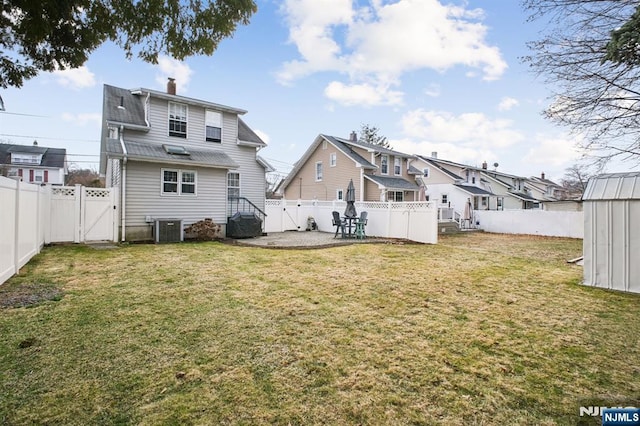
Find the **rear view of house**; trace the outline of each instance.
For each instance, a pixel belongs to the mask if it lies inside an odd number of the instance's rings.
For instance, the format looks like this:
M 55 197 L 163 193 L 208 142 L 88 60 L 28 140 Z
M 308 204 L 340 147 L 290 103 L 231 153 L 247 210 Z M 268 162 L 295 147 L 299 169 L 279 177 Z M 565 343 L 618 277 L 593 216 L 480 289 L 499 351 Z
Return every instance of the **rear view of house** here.
M 148 240 L 155 237 L 154 227 L 159 219 L 169 219 L 183 228 L 208 217 L 225 227 L 229 218 L 238 212 L 255 214 L 260 219 L 264 219 L 265 187 L 265 173 L 271 170 L 269 165 L 257 155 L 257 151 L 266 145 L 239 116 L 245 114 L 246 110 L 182 96 L 176 94 L 176 83 L 170 78 L 166 92 L 140 88 L 133 90 L 104 85 L 100 172 L 106 176 L 106 186 L 120 188 L 120 231 L 122 240 Z

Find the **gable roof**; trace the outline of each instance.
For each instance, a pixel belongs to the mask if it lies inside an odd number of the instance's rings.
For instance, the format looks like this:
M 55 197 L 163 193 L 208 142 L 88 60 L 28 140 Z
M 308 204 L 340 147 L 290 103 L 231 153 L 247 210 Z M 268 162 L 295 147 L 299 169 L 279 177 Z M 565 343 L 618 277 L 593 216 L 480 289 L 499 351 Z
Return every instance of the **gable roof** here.
M 510 195 L 514 197 L 518 198 L 524 201 L 533 201 L 535 202 L 540 201 L 534 197 L 524 193 L 518 192 L 514 192 L 510 191 L 509 194 Z
M 371 175 L 365 174 L 364 177 L 375 183 L 380 187 L 390 190 L 417 191 L 420 189 L 418 185 L 414 183 L 408 181 L 402 178 L 396 177 L 388 177 L 375 175 Z
M 413 156 L 411 155 L 407 154 L 375 144 L 365 143 L 364 142 L 349 140 L 351 139 L 336 138 L 345 144 L 365 149 L 369 152 L 373 152 L 383 154 L 392 155 L 397 157 L 401 157 L 408 158 Z
M 455 180 L 460 180 L 463 178 L 462 177 L 458 175 L 443 167 L 431 158 L 426 157 L 419 155 L 414 156 L 416 157 L 428 164 L 434 167 L 449 177 Z
M 453 185 L 461 189 L 464 191 L 473 195 L 492 196 L 496 195 L 492 193 L 476 186 L 471 185 L 455 184 Z
M 213 149 L 187 147 L 186 150 L 187 154 L 170 154 L 164 145 L 125 140 L 124 142 L 125 153 L 119 140 L 110 139 L 107 142 L 106 152 L 108 157 L 115 158 L 125 158 L 139 161 L 205 167 L 231 169 L 240 167 L 232 158 L 222 151 Z
M 129 90 L 133 94 L 139 94 L 146 93 L 155 98 L 163 99 L 175 102 L 184 103 L 191 105 L 200 106 L 206 108 L 213 109 L 234 114 L 242 115 L 248 112 L 243 109 L 237 108 L 203 100 L 177 95 L 168 94 L 168 93 L 151 89 L 143 88 Z
M 146 120 L 144 101 L 142 94 L 133 94 L 130 90 L 104 84 L 103 92 L 103 109 L 104 119 L 109 122 L 139 127 L 148 128 L 149 126 Z
M 28 145 L 0 144 L 0 164 L 11 164 L 11 153 L 18 153 L 42 155 L 41 162 L 38 164 L 28 164 L 28 166 L 56 168 L 65 168 L 66 158 L 66 149 L 60 148 L 52 148 L 40 146 Z M 26 164 L 19 164 L 23 166 Z
M 238 116 L 238 140 L 241 144 L 259 147 L 264 147 L 268 145 Z
M 319 134 L 307 149 L 303 155 L 295 164 L 293 168 L 279 186 L 279 188 L 286 188 L 311 156 L 312 156 L 318 146 L 324 141 L 332 145 L 350 159 L 355 162 L 356 167 L 361 167 L 365 169 L 377 169 L 378 167 L 365 159 L 346 144 L 346 140 L 341 138 L 320 134 Z

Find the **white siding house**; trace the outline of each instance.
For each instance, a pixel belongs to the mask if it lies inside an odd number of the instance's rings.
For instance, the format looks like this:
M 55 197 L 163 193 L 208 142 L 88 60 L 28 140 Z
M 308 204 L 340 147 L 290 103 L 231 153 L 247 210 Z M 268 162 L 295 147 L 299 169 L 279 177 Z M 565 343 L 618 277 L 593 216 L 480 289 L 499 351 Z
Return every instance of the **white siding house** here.
M 67 174 L 67 165 L 66 150 L 61 148 L 53 148 L 38 146 L 37 141 L 32 145 L 24 145 L 0 144 L 0 168 L 2 175 L 29 183 L 38 184 L 64 185 L 65 177 Z
M 265 173 L 273 170 L 256 153 L 267 145 L 239 118 L 247 112 L 241 109 L 177 95 L 174 82 L 170 79 L 166 92 L 144 89 L 126 89 L 105 85 L 104 89 L 100 171 L 106 175 L 107 186 L 119 187 L 121 196 L 121 240 L 143 240 L 152 239 L 154 219 L 170 218 L 182 220 L 183 227 L 208 217 L 224 227 L 228 218 L 239 209 L 249 209 L 263 218 L 266 184 Z

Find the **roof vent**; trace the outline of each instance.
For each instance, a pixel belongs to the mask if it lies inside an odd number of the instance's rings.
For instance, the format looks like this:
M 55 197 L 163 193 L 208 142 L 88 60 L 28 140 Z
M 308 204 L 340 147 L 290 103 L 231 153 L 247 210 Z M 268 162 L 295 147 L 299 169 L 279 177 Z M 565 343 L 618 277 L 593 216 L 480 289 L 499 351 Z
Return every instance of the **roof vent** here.
M 435 159 L 439 158 L 438 157 L 438 153 L 435 151 L 434 150 L 431 154 L 431 157 Z
M 541 179 L 544 180 L 545 180 L 545 174 L 543 171 L 541 174 Z
M 350 135 L 349 140 L 353 142 L 357 142 L 357 133 L 354 131 L 352 131 Z
M 164 149 L 168 154 L 177 155 L 189 156 L 190 154 L 183 146 L 169 145 L 164 144 L 163 147 Z

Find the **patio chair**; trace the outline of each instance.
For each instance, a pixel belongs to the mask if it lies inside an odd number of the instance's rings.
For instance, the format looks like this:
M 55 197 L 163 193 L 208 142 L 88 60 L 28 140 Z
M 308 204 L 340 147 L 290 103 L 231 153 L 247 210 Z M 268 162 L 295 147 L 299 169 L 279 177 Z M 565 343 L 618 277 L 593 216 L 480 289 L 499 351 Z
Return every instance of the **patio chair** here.
M 345 221 L 341 219 L 339 212 L 333 210 L 332 215 L 333 215 L 332 224 L 334 226 L 336 226 L 336 231 L 334 237 L 335 238 L 337 237 L 338 233 L 338 231 L 341 231 L 341 235 L 343 239 L 345 236 Z
M 368 213 L 366 211 L 362 211 L 356 223 L 356 227 L 355 232 L 356 238 L 362 239 L 366 238 L 365 227 L 367 223 L 367 217 Z

